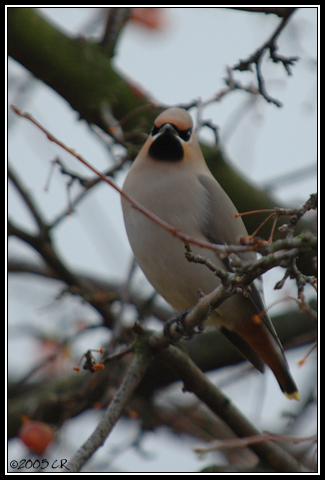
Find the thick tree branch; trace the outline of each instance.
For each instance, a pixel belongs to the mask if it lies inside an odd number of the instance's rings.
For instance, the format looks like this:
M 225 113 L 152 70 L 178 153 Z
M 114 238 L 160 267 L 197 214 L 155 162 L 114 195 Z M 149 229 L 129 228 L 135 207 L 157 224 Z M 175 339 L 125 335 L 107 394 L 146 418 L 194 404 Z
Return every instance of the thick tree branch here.
M 170 347 L 162 352 L 163 357 L 168 361 L 177 372 L 184 383 L 185 390 L 192 392 L 202 401 L 233 430 L 239 438 L 257 435 L 261 433 L 256 427 L 251 424 L 247 418 L 240 412 L 236 408 L 227 397 L 225 397 L 222 393 L 180 349 L 174 347 Z M 249 446 L 259 457 L 262 461 L 269 465 L 277 472 L 306 472 L 308 470 L 297 462 L 289 453 L 285 452 L 282 448 L 270 441 Z
M 109 56 L 112 57 L 115 53 L 116 44 L 121 31 L 127 22 L 131 14 L 133 9 L 132 8 L 110 7 L 109 12 L 106 24 L 105 29 L 104 35 L 101 42 L 101 46 L 102 46 L 106 49 Z
M 70 38 L 43 18 L 40 13 L 31 8 L 9 7 L 8 12 L 8 53 L 30 71 L 38 78 L 43 81 L 69 102 L 72 108 L 79 112 L 81 118 L 97 125 L 107 132 L 110 126 L 105 119 L 105 110 L 109 110 L 114 118 L 121 119 L 131 111 L 140 106 L 148 103 L 148 99 L 124 80 L 113 69 L 111 65 L 111 59 L 105 48 L 84 38 Z M 137 126 L 137 117 L 129 118 L 126 128 Z M 149 124 L 151 124 L 155 114 L 144 113 L 150 119 Z
M 139 384 L 151 362 L 153 355 L 157 354 L 168 363 L 172 369 L 176 370 L 180 378 L 184 383 L 185 389 L 193 393 L 203 402 L 219 417 L 240 437 L 247 437 L 261 434 L 230 401 L 201 371 L 179 348 L 156 343 L 151 340 L 157 334 L 151 334 L 139 326 L 140 337 L 136 342 L 136 352 L 130 367 L 118 391 L 95 430 L 73 457 L 67 465 L 71 472 L 77 472 L 100 446 L 102 446 Z M 308 470 L 297 462 L 293 457 L 271 441 L 250 445 L 251 449 L 257 454 L 262 461 L 269 465 L 277 472 L 307 472 Z

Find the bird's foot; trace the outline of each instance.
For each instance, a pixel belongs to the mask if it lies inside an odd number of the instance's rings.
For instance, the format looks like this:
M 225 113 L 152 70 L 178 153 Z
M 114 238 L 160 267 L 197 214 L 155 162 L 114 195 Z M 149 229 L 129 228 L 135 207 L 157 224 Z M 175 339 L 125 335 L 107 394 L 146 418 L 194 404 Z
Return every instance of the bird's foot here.
M 187 331 L 184 323 L 187 315 L 194 308 L 188 308 L 181 312 L 177 313 L 167 321 L 164 327 L 164 335 L 172 344 L 175 340 L 175 335 L 172 333 L 175 332 L 177 337 L 181 335 L 188 340 L 192 338 L 196 334 L 201 333 L 204 329 L 204 325 L 203 323 L 199 325 L 194 329 L 190 332 Z

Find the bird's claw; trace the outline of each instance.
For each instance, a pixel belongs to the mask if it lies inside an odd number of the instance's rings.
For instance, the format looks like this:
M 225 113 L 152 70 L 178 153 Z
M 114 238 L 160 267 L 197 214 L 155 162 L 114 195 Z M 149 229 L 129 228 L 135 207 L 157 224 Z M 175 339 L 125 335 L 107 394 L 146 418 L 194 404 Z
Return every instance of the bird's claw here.
M 164 327 L 164 335 L 172 344 L 174 340 L 171 330 L 172 326 L 175 325 L 174 330 L 188 340 L 192 338 L 196 334 L 201 333 L 204 329 L 204 325 L 203 323 L 199 325 L 194 329 L 190 332 L 186 331 L 186 327 L 184 324 L 185 319 L 188 314 L 193 308 L 188 308 L 181 312 L 177 313 L 171 318 L 167 321 Z

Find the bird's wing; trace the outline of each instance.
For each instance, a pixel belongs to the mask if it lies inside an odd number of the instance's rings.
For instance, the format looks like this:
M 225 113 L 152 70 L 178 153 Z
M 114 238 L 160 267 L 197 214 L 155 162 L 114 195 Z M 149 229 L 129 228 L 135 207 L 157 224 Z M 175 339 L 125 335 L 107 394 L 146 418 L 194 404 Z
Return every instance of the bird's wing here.
M 203 233 L 209 241 L 217 244 L 223 244 L 231 245 L 238 244 L 238 238 L 241 236 L 248 236 L 247 231 L 241 218 L 239 217 L 235 219 L 234 216 L 238 212 L 228 196 L 217 182 L 211 177 L 207 175 L 201 175 L 197 178 L 204 188 L 208 197 L 209 213 L 205 218 L 201 228 Z M 260 277 L 250 284 L 249 297 L 256 310 L 256 313 L 261 315 L 261 319 L 280 347 L 283 350 L 281 343 L 270 319 L 265 310 L 265 305 L 263 295 L 263 285 L 262 278 Z M 245 252 L 237 254 L 242 260 L 254 260 L 257 255 L 253 252 Z M 228 271 L 233 271 L 227 258 L 222 261 Z M 230 340 L 230 335 L 226 335 Z

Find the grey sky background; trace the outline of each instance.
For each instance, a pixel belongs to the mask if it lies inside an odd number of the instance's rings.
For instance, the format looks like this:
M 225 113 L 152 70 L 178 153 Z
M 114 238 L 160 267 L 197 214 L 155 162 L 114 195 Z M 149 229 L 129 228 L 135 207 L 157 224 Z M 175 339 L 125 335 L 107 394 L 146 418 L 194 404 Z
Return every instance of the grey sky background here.
M 204 108 L 203 116 L 219 126 L 222 146 L 233 164 L 252 181 L 262 186 L 274 178 L 310 167 L 297 182 L 279 184 L 272 194 L 284 205 L 301 205 L 317 188 L 317 8 L 301 8 L 293 16 L 279 40 L 279 52 L 284 55 L 300 57 L 289 78 L 282 66 L 265 59 L 262 68 L 268 92 L 284 104 L 280 109 L 260 98 L 253 104 L 244 92 L 231 93 L 223 101 Z M 161 31 L 146 30 L 135 24 L 129 24 L 121 36 L 115 61 L 116 68 L 160 102 L 170 105 L 190 102 L 195 98 L 208 99 L 223 88 L 227 65 L 232 66 L 240 59 L 246 58 L 267 40 L 280 21 L 276 16 L 237 12 L 224 8 L 171 8 L 165 11 L 166 25 Z M 74 268 L 121 281 L 126 278 L 132 257 L 125 232 L 118 194 L 107 185 L 100 185 L 55 232 L 55 242 L 64 260 Z M 67 207 L 66 181 L 56 170 L 53 174 L 48 191 L 44 191 L 49 173 L 49 163 L 58 155 L 69 168 L 91 177 L 90 173 L 73 158 L 51 143 L 32 125 L 8 112 L 8 150 L 10 163 L 38 202 L 49 222 Z M 8 101 L 29 112 L 60 140 L 76 150 L 98 169 L 105 169 L 113 162 L 100 140 L 94 136 L 83 122 L 77 122 L 77 115 L 66 102 L 42 82 L 31 80 L 26 84 L 29 75 L 20 65 L 9 59 L 8 67 L 9 91 Z M 28 325 L 57 336 L 66 335 L 79 315 L 96 324 L 96 316 L 77 302 L 55 301 L 55 295 L 60 290 L 49 282 L 31 279 L 26 286 L 25 280 L 13 277 L 8 284 L 9 304 L 9 330 Z M 267 375 L 262 379 L 253 375 L 248 385 L 244 381 L 225 389 L 242 410 L 263 428 L 275 429 L 282 421 L 280 413 L 287 404 L 274 379 Z M 154 448 L 149 434 L 143 446 L 149 451 L 150 460 L 146 462 L 137 452 L 129 451 L 116 459 L 117 468 L 128 462 L 127 471 L 163 471 L 167 458 L 177 471 L 193 471 L 204 466 L 191 451 L 191 447 L 161 431 L 159 447 Z M 99 12 L 93 8 L 48 8 L 40 8 L 41 12 L 70 34 L 99 35 L 90 28 Z M 14 335 L 9 347 L 9 375 L 19 377 L 34 365 L 37 346 L 30 336 Z M 83 437 L 88 435 L 97 423 L 96 413 L 86 412 L 82 427 L 75 418 L 65 427 L 70 449 L 77 448 Z M 8 215 L 32 231 L 34 227 L 16 191 L 9 184 L 8 195 Z M 265 290 L 267 305 L 293 291 L 289 284 L 281 293 L 274 293 L 273 284 L 282 277 L 275 270 L 265 276 Z M 302 384 L 313 376 L 312 363 L 299 370 L 295 363 L 307 349 L 298 349 L 289 359 L 294 377 Z M 36 254 L 13 238 L 8 245 L 9 255 L 37 259 Z M 95 349 L 103 340 L 103 333 L 82 339 L 74 347 L 77 356 L 91 340 Z M 112 443 L 124 442 L 126 426 L 122 420 L 114 433 Z M 254 74 L 237 72 L 236 76 L 243 84 L 255 81 Z M 139 271 L 134 282 L 137 288 L 151 289 Z M 263 407 L 254 404 L 255 391 L 265 391 Z M 201 129 L 200 137 L 213 142 L 212 133 L 207 129 Z M 127 168 L 115 180 L 122 186 Z M 10 447 L 14 453 L 22 453 L 14 442 Z M 60 324 L 54 323 L 59 311 L 61 316 Z M 96 459 L 106 456 L 103 448 Z M 72 190 L 72 197 L 79 191 L 76 185 Z M 216 374 L 219 380 L 228 371 Z M 286 307 L 280 303 L 273 311 Z M 298 408 L 290 404 L 291 413 Z M 134 436 L 138 426 L 134 421 Z

